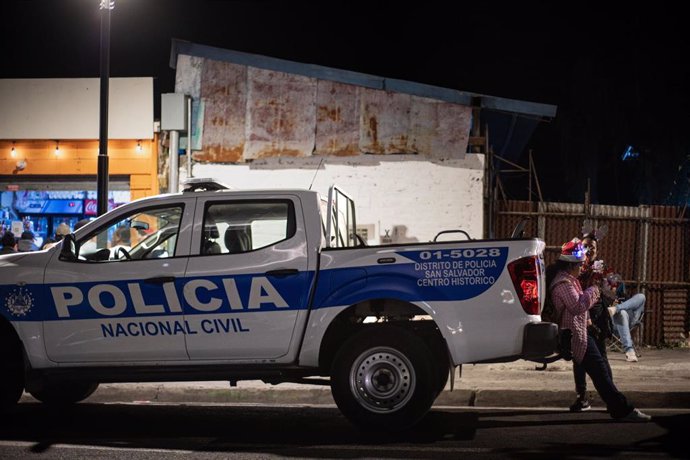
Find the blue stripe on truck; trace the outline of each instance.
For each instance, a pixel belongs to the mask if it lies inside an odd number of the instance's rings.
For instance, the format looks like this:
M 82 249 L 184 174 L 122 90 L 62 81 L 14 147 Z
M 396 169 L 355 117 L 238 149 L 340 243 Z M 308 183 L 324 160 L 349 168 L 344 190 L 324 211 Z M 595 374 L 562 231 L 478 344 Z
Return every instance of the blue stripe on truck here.
M 185 278 L 178 279 L 166 285 L 149 284 L 136 280 L 45 285 L 0 285 L 1 314 L 12 321 L 42 321 L 234 313 L 298 310 L 307 308 L 308 287 L 313 283 L 314 272 L 301 272 L 289 277 L 268 277 L 263 274 Z M 400 251 L 394 253 L 411 261 L 411 263 L 380 264 L 358 267 L 323 270 L 319 275 L 319 280 L 313 303 L 315 309 L 353 304 L 371 298 L 394 298 L 406 301 L 435 301 L 466 300 L 479 296 L 495 283 L 505 268 L 508 252 L 508 247 Z

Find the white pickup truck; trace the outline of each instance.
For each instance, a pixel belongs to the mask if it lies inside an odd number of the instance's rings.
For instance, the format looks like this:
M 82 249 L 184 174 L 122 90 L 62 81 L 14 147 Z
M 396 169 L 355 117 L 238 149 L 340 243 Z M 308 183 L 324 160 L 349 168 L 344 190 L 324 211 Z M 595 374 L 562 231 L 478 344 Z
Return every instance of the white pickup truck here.
M 84 226 L 49 250 L 0 256 L 0 401 L 5 408 L 16 403 L 24 389 L 43 403 L 64 404 L 84 400 L 103 382 L 206 380 L 329 383 L 337 406 L 350 421 L 369 430 L 395 430 L 411 426 L 425 414 L 447 382 L 450 369 L 465 363 L 531 359 L 536 361 L 553 353 L 556 342 L 556 325 L 541 322 L 540 312 L 543 302 L 543 242 L 537 239 L 477 240 L 369 246 L 355 236 L 354 201 L 335 187 L 323 202 L 316 192 L 301 190 L 233 191 L 211 183 L 199 183 L 180 193 L 142 199 L 121 206 Z

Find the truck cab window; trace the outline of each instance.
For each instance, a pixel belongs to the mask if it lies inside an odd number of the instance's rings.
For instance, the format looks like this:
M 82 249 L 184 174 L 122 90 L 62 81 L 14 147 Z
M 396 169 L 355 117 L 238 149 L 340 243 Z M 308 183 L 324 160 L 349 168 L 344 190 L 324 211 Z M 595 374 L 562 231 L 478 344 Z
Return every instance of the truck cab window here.
M 180 206 L 145 210 L 123 216 L 114 221 L 112 221 L 83 238 L 79 240 L 79 259 L 91 261 L 113 261 L 132 260 L 174 257 L 175 249 L 183 208 Z
M 200 251 L 202 255 L 229 254 L 245 253 L 267 247 L 290 238 L 295 234 L 295 224 L 294 207 L 291 201 L 287 200 L 216 202 L 208 204 L 205 211 L 203 227 L 204 229 Z

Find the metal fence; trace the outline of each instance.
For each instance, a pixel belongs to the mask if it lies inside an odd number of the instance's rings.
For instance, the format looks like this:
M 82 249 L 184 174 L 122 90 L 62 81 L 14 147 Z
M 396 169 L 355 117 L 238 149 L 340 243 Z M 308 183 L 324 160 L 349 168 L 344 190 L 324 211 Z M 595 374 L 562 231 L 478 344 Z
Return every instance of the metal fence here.
M 562 243 L 580 235 L 583 221 L 590 218 L 597 229 L 606 224 L 609 232 L 599 244 L 599 257 L 623 276 L 629 293 L 643 292 L 647 297 L 642 335 L 642 342 L 649 345 L 674 344 L 686 339 L 689 330 L 690 252 L 690 219 L 684 218 L 684 208 L 669 206 L 647 206 L 631 207 L 569 203 L 546 203 L 508 200 L 496 203 L 494 233 L 496 238 L 508 237 L 516 225 L 525 218 L 529 219 L 525 234 L 542 238 L 546 242 L 545 261 L 548 265 L 555 260 Z

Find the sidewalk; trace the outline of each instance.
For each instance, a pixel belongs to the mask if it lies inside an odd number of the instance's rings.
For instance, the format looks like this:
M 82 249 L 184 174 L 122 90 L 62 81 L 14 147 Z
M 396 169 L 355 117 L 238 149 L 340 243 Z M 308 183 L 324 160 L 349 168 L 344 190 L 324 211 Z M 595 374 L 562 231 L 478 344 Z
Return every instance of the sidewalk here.
M 436 401 L 435 405 L 495 407 L 568 407 L 575 399 L 571 362 L 559 361 L 548 365 L 546 370 L 539 371 L 535 363 L 521 360 L 510 363 L 463 365 L 461 378 L 456 374 L 454 391 L 449 391 L 449 384 Z M 269 385 L 259 381 L 240 381 L 236 387 L 230 387 L 228 382 L 135 383 L 121 384 L 104 384 L 89 398 L 88 402 L 125 402 L 236 403 L 279 404 L 334 404 L 329 386 L 290 384 Z M 638 408 L 690 408 L 690 349 L 650 349 L 641 349 L 640 362 L 628 363 L 623 353 L 611 352 L 609 358 L 616 385 Z M 589 378 L 588 385 L 595 406 L 603 406 Z M 30 395 L 25 394 L 21 401 L 34 401 Z
M 558 361 L 548 365 L 546 370 L 539 371 L 534 363 L 520 360 L 512 363 L 464 366 L 459 388 L 473 392 L 474 399 L 471 404 L 477 406 L 548 407 L 568 407 L 574 402 L 575 397 L 572 362 Z M 636 363 L 627 362 L 623 353 L 613 352 L 608 355 L 616 386 L 639 408 L 690 408 L 690 349 L 640 349 L 640 360 Z M 589 377 L 588 386 L 593 405 L 604 407 Z M 444 392 L 435 404 L 453 404 L 453 392 Z

